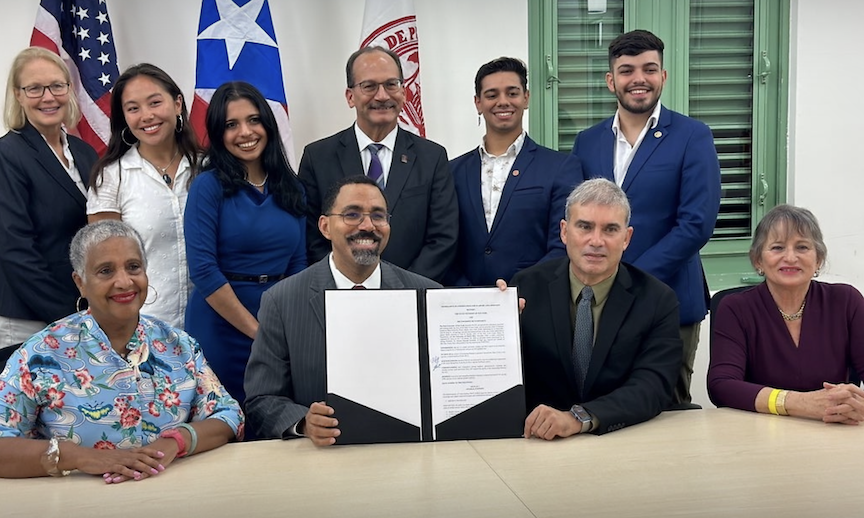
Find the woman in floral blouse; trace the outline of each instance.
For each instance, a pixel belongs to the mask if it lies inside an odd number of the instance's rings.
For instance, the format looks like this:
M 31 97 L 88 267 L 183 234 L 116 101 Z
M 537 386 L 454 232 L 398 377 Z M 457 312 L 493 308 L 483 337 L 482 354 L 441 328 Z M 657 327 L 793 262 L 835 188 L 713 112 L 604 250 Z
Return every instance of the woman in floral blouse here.
M 89 301 L 89 309 L 69 316 L 34 335 L 11 357 L 0 375 L 0 477 L 64 476 L 72 470 L 101 475 L 107 484 L 141 479 L 160 474 L 175 458 L 211 449 L 243 436 L 244 417 L 237 402 L 228 394 L 209 367 L 196 341 L 184 332 L 165 323 L 139 314 L 147 295 L 148 283 L 142 240 L 136 231 L 121 221 L 107 220 L 85 226 L 73 238 L 70 254 L 74 279 L 82 297 Z

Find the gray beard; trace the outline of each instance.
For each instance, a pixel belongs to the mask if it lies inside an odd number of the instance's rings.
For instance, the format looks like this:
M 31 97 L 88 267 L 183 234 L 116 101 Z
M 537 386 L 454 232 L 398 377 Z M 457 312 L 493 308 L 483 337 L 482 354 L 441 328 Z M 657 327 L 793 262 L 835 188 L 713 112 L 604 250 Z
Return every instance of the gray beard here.
M 372 266 L 377 264 L 379 260 L 379 255 L 377 250 L 352 250 L 352 255 L 356 264 L 363 266 Z

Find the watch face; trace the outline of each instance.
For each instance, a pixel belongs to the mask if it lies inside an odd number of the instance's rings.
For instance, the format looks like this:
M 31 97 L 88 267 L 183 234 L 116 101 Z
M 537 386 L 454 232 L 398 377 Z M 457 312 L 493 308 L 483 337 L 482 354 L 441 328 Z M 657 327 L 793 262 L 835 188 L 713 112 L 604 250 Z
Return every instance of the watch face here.
M 591 421 L 591 417 L 589 413 L 585 409 L 579 405 L 575 405 L 571 408 L 571 412 L 577 420 L 583 423 Z

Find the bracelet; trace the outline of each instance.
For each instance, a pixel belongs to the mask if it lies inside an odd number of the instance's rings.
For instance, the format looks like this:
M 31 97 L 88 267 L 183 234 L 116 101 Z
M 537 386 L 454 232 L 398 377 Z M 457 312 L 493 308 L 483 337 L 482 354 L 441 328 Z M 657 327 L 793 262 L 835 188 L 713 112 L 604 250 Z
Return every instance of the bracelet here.
M 775 415 L 779 415 L 776 405 L 777 398 L 781 390 L 779 389 L 773 389 L 770 394 L 768 400 L 768 408 L 770 413 Z
M 789 391 L 787 390 L 781 390 L 778 395 L 776 399 L 776 408 L 779 415 L 787 416 L 789 415 L 785 407 L 785 401 Z
M 185 440 L 182 435 L 177 428 L 172 429 L 164 430 L 160 433 L 159 437 L 164 438 L 169 438 L 174 440 L 177 444 L 178 450 L 177 457 L 182 458 L 188 454 L 186 447 Z
M 188 431 L 191 437 L 191 444 L 184 455 L 192 455 L 195 451 L 197 447 L 198 440 L 197 433 L 191 425 L 187 423 L 182 423 L 178 425 L 178 428 L 182 428 Z
M 48 442 L 48 447 L 44 453 L 40 456 L 40 462 L 47 474 L 53 477 L 64 477 L 69 475 L 72 472 L 68 470 L 60 470 L 58 467 L 60 459 L 59 439 L 53 436 Z

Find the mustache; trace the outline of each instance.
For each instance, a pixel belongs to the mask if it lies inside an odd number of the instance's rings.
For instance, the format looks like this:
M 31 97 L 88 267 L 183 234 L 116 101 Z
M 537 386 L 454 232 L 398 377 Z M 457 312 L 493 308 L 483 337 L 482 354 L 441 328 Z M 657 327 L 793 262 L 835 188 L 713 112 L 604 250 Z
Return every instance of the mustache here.
M 394 101 L 391 100 L 382 102 L 371 101 L 368 105 L 370 109 L 394 109 L 398 106 Z
M 348 242 L 353 241 L 360 239 L 368 239 L 372 240 L 377 243 L 381 241 L 381 237 L 373 232 L 369 231 L 359 231 L 347 237 Z

